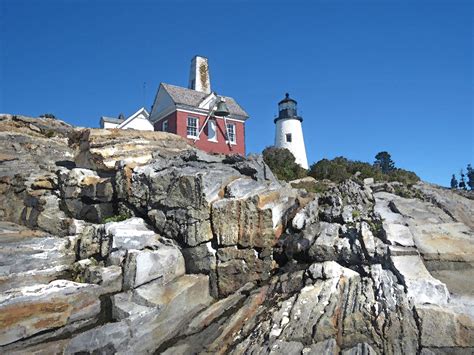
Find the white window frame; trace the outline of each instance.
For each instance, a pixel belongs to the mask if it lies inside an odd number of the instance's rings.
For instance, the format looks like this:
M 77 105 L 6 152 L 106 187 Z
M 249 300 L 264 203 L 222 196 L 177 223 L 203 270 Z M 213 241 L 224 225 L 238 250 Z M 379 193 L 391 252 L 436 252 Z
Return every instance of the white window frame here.
M 186 125 L 187 132 L 187 136 L 188 138 L 192 138 L 195 139 L 200 137 L 198 137 L 199 131 L 199 118 L 194 116 L 187 116 L 187 127 Z M 190 119 L 196 120 L 195 121 L 196 127 L 192 127 L 190 125 Z M 195 128 L 195 135 L 191 135 L 189 134 L 189 130 L 190 128 L 194 129 Z
M 218 133 L 217 124 L 216 120 L 209 120 L 207 124 L 208 126 L 208 140 L 212 142 L 218 142 Z M 211 126 L 212 123 L 214 133 L 214 137 L 212 139 L 209 135 L 210 130 Z
M 227 143 L 233 144 L 237 144 L 236 133 L 236 125 L 232 123 L 227 123 L 226 127 Z M 229 127 L 232 127 L 232 132 L 230 135 Z M 232 138 L 234 139 L 231 139 Z
M 162 124 L 162 131 L 164 132 L 168 132 L 169 130 L 169 123 L 168 119 L 167 119 L 163 121 Z

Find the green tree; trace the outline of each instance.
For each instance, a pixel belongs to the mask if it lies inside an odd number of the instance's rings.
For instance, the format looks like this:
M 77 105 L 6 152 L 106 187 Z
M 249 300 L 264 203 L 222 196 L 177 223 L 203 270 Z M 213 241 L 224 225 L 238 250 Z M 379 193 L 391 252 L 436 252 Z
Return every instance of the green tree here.
M 295 162 L 295 158 L 289 150 L 285 148 L 267 147 L 262 153 L 265 162 L 270 168 L 277 178 L 281 180 L 289 181 L 301 178 L 307 175 L 307 171 Z
M 469 186 L 470 190 L 474 190 L 474 170 L 471 165 L 472 164 L 468 164 L 467 167 L 467 179 L 468 177 L 467 185 Z
M 460 177 L 459 188 L 462 189 L 466 190 L 465 174 L 464 173 L 462 169 L 461 169 L 460 173 Z
M 55 115 L 51 113 L 46 113 L 39 116 L 41 118 L 45 118 L 56 119 Z
M 376 154 L 375 159 L 374 166 L 378 167 L 384 174 L 388 173 L 394 170 L 395 170 L 395 165 L 391 158 L 391 156 L 387 151 L 383 151 Z
M 451 189 L 457 189 L 458 187 L 458 182 L 455 176 L 455 174 L 453 174 L 451 179 L 450 186 L 451 184 Z

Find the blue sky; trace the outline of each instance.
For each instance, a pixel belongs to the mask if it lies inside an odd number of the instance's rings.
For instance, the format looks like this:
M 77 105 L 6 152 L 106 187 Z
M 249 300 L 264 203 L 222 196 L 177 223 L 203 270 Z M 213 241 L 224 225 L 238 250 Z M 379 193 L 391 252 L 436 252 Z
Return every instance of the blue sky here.
M 221 94 L 235 97 L 251 116 L 246 127 L 248 152 L 259 152 L 274 142 L 274 116 L 277 112 L 277 103 L 287 92 L 298 101 L 310 164 L 324 158 L 343 156 L 353 159 L 372 162 L 376 152 L 388 150 L 397 166 L 415 171 L 424 180 L 444 185 L 449 184 L 450 176 L 474 161 L 473 133 L 473 26 L 474 6 L 470 0 L 424 0 L 226 1 L 44 1 L 0 0 L 0 112 L 37 116 L 48 111 L 74 125 L 97 127 L 100 115 L 131 114 L 144 105 L 149 108 L 160 82 L 187 86 L 190 59 L 197 53 L 209 57 L 212 89 Z

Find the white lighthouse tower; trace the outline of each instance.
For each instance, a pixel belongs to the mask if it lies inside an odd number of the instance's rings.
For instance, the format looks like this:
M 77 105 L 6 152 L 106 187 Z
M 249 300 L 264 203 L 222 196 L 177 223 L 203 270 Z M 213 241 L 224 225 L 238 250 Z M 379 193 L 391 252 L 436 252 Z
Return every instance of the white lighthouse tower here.
M 276 125 L 275 138 L 275 147 L 282 148 L 287 148 L 294 155 L 296 163 L 305 169 L 309 169 L 306 153 L 304 140 L 303 136 L 302 125 L 303 118 L 297 115 L 297 102 L 289 97 L 289 93 L 286 93 L 285 98 L 279 102 L 279 115 L 274 121 Z

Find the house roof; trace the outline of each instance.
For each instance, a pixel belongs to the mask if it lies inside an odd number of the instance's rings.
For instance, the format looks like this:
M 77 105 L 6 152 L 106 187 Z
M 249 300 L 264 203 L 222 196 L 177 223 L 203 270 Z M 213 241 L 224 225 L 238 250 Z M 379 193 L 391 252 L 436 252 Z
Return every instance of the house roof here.
M 125 121 L 124 119 L 113 118 L 111 117 L 102 116 L 101 119 L 102 120 L 105 122 L 110 123 L 119 124 Z
M 191 108 L 198 108 L 200 104 L 209 94 L 191 89 L 186 88 L 172 85 L 171 84 L 161 83 L 163 87 L 171 97 L 175 104 L 180 105 L 188 106 Z M 245 110 L 231 97 L 219 95 L 224 98 L 231 115 L 239 116 L 245 118 L 249 117 Z
M 127 118 L 123 120 L 118 119 L 121 121 L 122 121 L 118 127 L 119 128 L 121 128 L 125 126 L 130 123 L 130 122 L 136 118 L 137 118 L 142 112 L 147 120 L 149 116 L 149 115 L 148 111 L 143 107 L 141 108 L 133 114 Z

